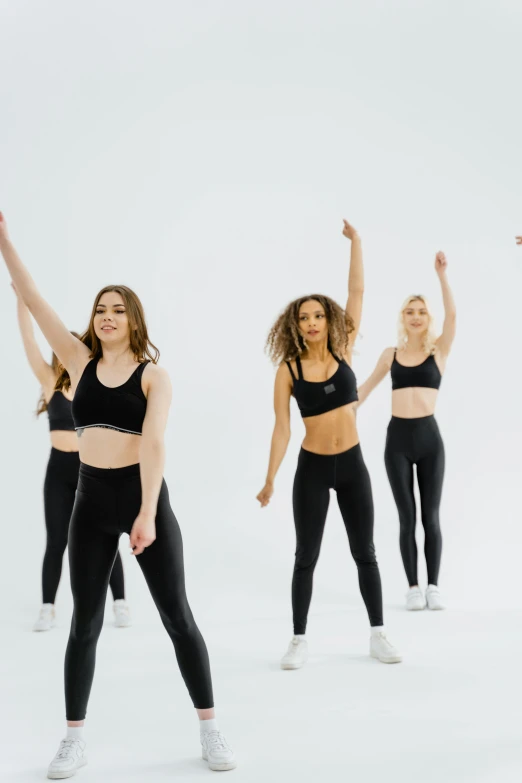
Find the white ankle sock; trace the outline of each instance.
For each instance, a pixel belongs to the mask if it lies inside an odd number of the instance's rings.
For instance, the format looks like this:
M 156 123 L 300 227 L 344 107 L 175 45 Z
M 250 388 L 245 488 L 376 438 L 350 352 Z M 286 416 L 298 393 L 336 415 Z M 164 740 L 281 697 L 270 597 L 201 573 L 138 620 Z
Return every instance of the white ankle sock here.
M 371 627 L 371 632 L 372 636 L 374 635 L 378 635 L 379 633 L 384 632 L 384 626 L 373 626 L 375 627 Z
M 83 731 L 84 733 L 84 726 L 74 727 L 67 726 L 67 736 L 66 734 L 67 739 L 75 739 L 84 740 Z
M 200 732 L 201 734 L 215 730 L 218 731 L 218 724 L 216 719 L 200 720 Z
M 300 635 L 298 634 L 294 634 L 294 638 L 298 639 L 299 640 L 305 640 L 306 638 L 305 634 Z

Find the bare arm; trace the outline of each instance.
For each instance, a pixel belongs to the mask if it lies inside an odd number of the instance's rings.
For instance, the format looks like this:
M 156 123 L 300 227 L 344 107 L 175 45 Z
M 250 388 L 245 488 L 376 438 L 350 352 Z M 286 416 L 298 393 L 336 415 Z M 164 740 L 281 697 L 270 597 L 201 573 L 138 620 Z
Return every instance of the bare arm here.
M 287 366 L 283 363 L 276 373 L 274 392 L 274 399 L 275 423 L 271 443 L 268 471 L 264 488 L 257 497 L 263 507 L 267 505 L 273 492 L 274 481 L 287 449 L 291 434 L 290 425 L 290 400 L 292 388 L 292 380 Z
M 20 296 L 17 295 L 17 314 L 20 331 L 25 351 L 30 367 L 46 393 L 47 393 L 54 387 L 55 377 L 52 367 L 45 360 L 36 341 L 30 312 Z
M 89 349 L 69 332 L 55 312 L 40 294 L 31 276 L 19 257 L 8 236 L 6 222 L 1 212 L 0 215 L 0 250 L 18 294 L 23 300 L 31 312 L 52 349 L 71 376 L 81 372 L 89 358 Z
M 362 315 L 362 311 L 364 288 L 364 272 L 361 240 L 359 235 L 355 229 L 346 221 L 344 221 L 343 235 L 351 240 L 351 250 L 348 285 L 348 298 L 345 312 L 346 312 L 347 321 L 350 319 L 354 326 L 354 330 L 349 334 L 350 346 L 352 348 L 359 331 Z
M 375 368 L 371 375 L 368 378 L 358 389 L 359 406 L 366 400 L 369 395 L 384 378 L 390 370 L 394 355 L 394 348 L 387 348 L 380 356 Z
M 140 445 L 140 472 L 142 495 L 140 511 L 131 531 L 130 542 L 134 554 L 138 555 L 155 540 L 155 521 L 158 499 L 162 484 L 165 459 L 164 437 L 171 400 L 171 385 L 167 372 L 161 368 L 153 365 L 146 368 L 147 377 L 147 408 L 142 430 Z
M 456 307 L 452 292 L 447 279 L 447 261 L 443 252 L 438 252 L 436 258 L 435 266 L 441 285 L 445 315 L 442 333 L 437 342 L 437 348 L 443 357 L 446 357 L 450 352 L 456 332 Z

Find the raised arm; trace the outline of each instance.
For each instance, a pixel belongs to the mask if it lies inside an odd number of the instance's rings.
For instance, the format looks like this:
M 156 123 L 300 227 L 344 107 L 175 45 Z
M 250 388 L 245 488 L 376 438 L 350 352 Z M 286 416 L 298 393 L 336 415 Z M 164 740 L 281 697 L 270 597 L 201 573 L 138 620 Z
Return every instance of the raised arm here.
M 141 508 L 130 533 L 130 542 L 134 555 L 140 555 L 156 538 L 155 523 L 158 499 L 162 484 L 165 458 L 164 438 L 172 394 L 169 376 L 164 369 L 151 364 L 144 371 L 144 386 L 146 387 L 147 405 L 140 444 L 140 473 L 142 493 Z
M 275 423 L 272 437 L 268 470 L 265 485 L 257 496 L 262 508 L 268 504 L 273 493 L 275 477 L 286 453 L 291 434 L 290 425 L 290 400 L 292 388 L 292 381 L 287 365 L 283 363 L 278 369 L 275 380 L 274 398 Z
M 355 229 L 344 219 L 343 235 L 351 240 L 351 252 L 348 283 L 348 297 L 345 311 L 347 320 L 353 322 L 354 329 L 349 336 L 349 342 L 350 350 L 353 346 L 359 330 L 361 321 L 364 289 L 364 275 L 361 240 L 359 235 Z
M 358 396 L 359 400 L 358 405 L 360 405 L 366 400 L 369 395 L 384 378 L 390 370 L 394 356 L 394 348 L 388 348 L 383 351 L 380 357 L 373 372 L 363 384 L 358 389 Z
M 71 334 L 55 312 L 40 294 L 31 276 L 19 257 L 8 235 L 6 221 L 0 211 L 0 250 L 18 294 L 23 300 L 34 317 L 50 346 L 70 375 L 75 375 L 82 371 L 89 358 L 90 351 L 87 347 Z
M 20 331 L 27 359 L 34 374 L 43 388 L 45 393 L 48 394 L 54 386 L 55 380 L 55 375 L 51 365 L 45 360 L 36 341 L 30 312 L 22 299 L 18 294 L 13 283 L 12 286 L 17 296 L 17 314 Z
M 441 286 L 445 315 L 442 333 L 437 341 L 437 349 L 444 358 L 449 354 L 456 332 L 456 307 L 451 289 L 447 279 L 447 261 L 444 252 L 438 252 L 436 256 L 435 267 Z

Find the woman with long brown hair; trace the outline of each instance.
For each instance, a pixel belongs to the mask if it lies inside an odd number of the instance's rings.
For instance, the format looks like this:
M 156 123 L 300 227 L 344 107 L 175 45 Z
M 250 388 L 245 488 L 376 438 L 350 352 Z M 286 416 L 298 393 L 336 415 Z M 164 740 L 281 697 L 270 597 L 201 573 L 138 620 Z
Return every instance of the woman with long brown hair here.
M 360 590 L 369 616 L 371 628 L 370 655 L 384 663 L 397 663 L 403 659 L 384 634 L 381 582 L 373 541 L 373 504 L 370 480 L 361 451 L 353 407 L 357 400 L 356 379 L 351 367 L 353 348 L 361 320 L 364 284 L 361 240 L 354 228 L 344 220 L 343 235 L 351 241 L 351 256 L 348 285 L 348 298 L 345 310 L 327 296 L 315 294 L 302 297 L 290 303 L 274 324 L 268 336 L 267 347 L 272 361 L 279 366 L 276 375 L 274 397 L 275 419 L 266 484 L 257 497 L 263 508 L 268 504 L 273 493 L 275 477 L 286 452 L 290 437 L 290 398 L 294 395 L 304 421 L 306 432 L 300 453 L 293 488 L 293 505 L 297 544 L 292 584 L 292 600 L 294 635 L 281 662 L 282 669 L 297 669 L 307 661 L 308 649 L 305 635 L 312 592 L 314 569 L 318 561 L 331 490 L 335 490 L 348 537 L 351 552 L 357 566 Z
M 399 516 L 400 536 L 400 550 L 409 587 L 406 596 L 406 608 L 411 611 L 422 610 L 427 606 L 430 610 L 442 610 L 444 606 L 438 583 L 442 549 L 442 539 L 439 516 L 444 474 L 445 456 L 443 441 L 434 415 L 438 392 L 456 331 L 456 307 L 447 277 L 447 262 L 444 252 L 438 252 L 435 259 L 435 269 L 440 282 L 445 313 L 442 333 L 438 337 L 435 331 L 434 320 L 425 296 L 417 294 L 408 297 L 401 308 L 399 316 L 397 346 L 384 349 L 370 378 L 358 388 L 360 405 L 390 371 L 392 382 L 392 417 L 388 426 L 385 453 L 385 465 Z M 425 535 L 424 545 L 428 583 L 425 595 L 419 588 L 416 537 L 416 506 L 414 492 L 414 464 L 420 494 L 422 523 Z
M 169 375 L 157 365 L 159 353 L 149 339 L 142 306 L 136 294 L 125 286 L 108 286 L 97 294 L 87 330 L 80 340 L 71 335 L 49 304 L 44 300 L 9 239 L 5 221 L 0 212 L 0 248 L 14 284 L 64 368 L 56 389 L 74 392 L 72 414 L 79 439 L 80 474 L 69 534 L 69 554 L 74 610 L 65 661 L 65 685 L 67 734 L 48 770 L 49 779 L 68 778 L 87 762 L 83 728 L 94 672 L 96 647 L 102 625 L 105 597 L 121 534 L 128 533 L 132 550 L 142 570 L 163 623 L 173 643 L 179 666 L 199 718 L 202 755 L 212 770 L 227 770 L 236 767 L 234 756 L 218 728 L 214 713 L 211 675 L 207 650 L 188 604 L 185 589 L 182 539 L 163 477 L 164 457 L 164 435 L 171 399 Z
M 13 285 L 17 298 L 17 315 L 24 348 L 30 367 L 41 385 L 41 394 L 36 412 L 38 416 L 46 412 L 49 420 L 51 448 L 44 484 L 44 507 L 46 531 L 46 546 L 42 569 L 42 606 L 33 630 L 41 632 L 51 630 L 55 621 L 55 600 L 61 576 L 63 556 L 67 545 L 69 526 L 78 480 L 80 464 L 77 439 L 71 411 L 72 399 L 68 391 L 54 389 L 62 368 L 54 352 L 50 364 L 45 360 L 36 341 L 30 312 Z M 129 609 L 125 598 L 124 575 L 121 557 L 118 551 L 111 574 L 109 583 L 114 601 L 115 626 L 126 627 L 131 624 Z M 73 336 L 79 338 L 78 334 L 71 332 Z

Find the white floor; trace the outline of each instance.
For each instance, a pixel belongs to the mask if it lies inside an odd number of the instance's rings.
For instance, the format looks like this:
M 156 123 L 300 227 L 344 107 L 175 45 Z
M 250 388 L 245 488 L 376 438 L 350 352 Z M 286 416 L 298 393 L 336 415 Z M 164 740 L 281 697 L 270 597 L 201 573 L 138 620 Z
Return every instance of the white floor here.
M 343 612 L 338 605 L 315 605 L 309 624 L 310 663 L 300 671 L 282 672 L 277 663 L 289 639 L 287 619 L 267 616 L 250 623 L 243 621 L 214 624 L 208 616 L 201 623 L 211 653 L 219 720 L 238 757 L 238 769 L 227 774 L 234 780 L 248 782 L 341 780 L 396 783 L 514 783 L 522 778 L 522 705 L 520 694 L 521 615 L 452 609 L 437 613 L 408 613 L 399 605 L 386 607 L 389 635 L 404 653 L 404 664 L 387 666 L 368 658 L 364 610 L 357 604 Z M 170 643 L 158 621 L 139 604 L 132 629 L 112 628 L 109 603 L 106 624 L 99 644 L 96 676 L 90 705 L 87 732 L 90 764 L 75 777 L 79 782 L 188 781 L 213 775 L 199 758 L 197 723 L 176 665 Z M 27 607 L 17 617 L 4 641 L 2 658 L 3 708 L 1 780 L 16 783 L 42 780 L 62 733 L 62 667 L 68 627 L 68 616 L 51 633 L 35 634 L 30 631 L 34 613 Z

